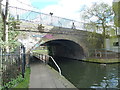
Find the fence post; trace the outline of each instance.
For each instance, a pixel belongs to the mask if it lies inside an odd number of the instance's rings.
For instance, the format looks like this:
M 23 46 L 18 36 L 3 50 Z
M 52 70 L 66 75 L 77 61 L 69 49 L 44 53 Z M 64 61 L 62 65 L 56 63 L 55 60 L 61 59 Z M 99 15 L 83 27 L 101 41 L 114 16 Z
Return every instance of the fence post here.
M 3 86 L 2 81 L 2 48 L 0 48 L 0 89 L 2 89 L 2 84 Z
M 107 56 L 107 50 L 105 50 L 105 55 L 106 59 L 108 59 Z
M 97 59 L 97 50 L 95 48 L 95 56 Z
M 22 76 L 24 79 L 25 68 L 26 62 L 25 49 L 24 45 L 21 46 L 22 52 Z

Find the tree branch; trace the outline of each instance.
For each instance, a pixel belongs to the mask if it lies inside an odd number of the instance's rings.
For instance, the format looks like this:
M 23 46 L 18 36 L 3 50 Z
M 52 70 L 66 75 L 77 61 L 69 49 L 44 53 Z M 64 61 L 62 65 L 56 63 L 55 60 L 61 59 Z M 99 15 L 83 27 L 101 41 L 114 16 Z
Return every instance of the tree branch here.
M 4 23 L 5 18 L 4 11 L 2 9 L 1 13 L 2 19 Z
M 6 0 L 6 4 L 5 11 L 5 21 L 7 19 L 8 11 L 8 0 Z
M 4 0 L 0 0 L 0 14 L 2 15 L 2 7 L 1 6 L 2 6 L 1 2 Z

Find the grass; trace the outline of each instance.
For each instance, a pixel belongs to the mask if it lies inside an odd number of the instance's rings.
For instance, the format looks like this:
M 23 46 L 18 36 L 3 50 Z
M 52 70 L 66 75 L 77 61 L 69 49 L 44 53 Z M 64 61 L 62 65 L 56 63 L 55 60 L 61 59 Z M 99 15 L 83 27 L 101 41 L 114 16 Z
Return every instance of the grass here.
M 33 53 L 45 54 L 48 54 L 48 50 L 33 50 Z
M 87 59 L 86 61 L 99 63 L 120 63 L 120 61 L 117 57 L 116 59 Z
M 10 88 L 16 88 L 14 89 L 19 88 L 23 88 L 27 89 L 29 85 L 30 73 L 30 68 L 26 68 L 25 77 L 26 78 L 22 78 L 22 77 L 21 73 L 16 79 L 11 79 L 11 81 L 9 81 L 9 82 L 4 84 L 4 86 L 0 86 L 0 90 L 2 89 L 3 90 L 8 90 Z
M 27 68 L 25 74 L 25 76 L 24 80 L 14 87 L 15 88 L 29 88 L 29 84 L 30 76 L 30 68 Z

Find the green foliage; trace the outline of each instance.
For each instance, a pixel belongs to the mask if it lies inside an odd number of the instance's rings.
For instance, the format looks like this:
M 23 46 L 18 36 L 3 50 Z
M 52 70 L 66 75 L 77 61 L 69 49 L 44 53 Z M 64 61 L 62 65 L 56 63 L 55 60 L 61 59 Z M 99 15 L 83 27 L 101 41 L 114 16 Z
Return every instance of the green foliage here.
M 14 87 L 15 88 L 29 88 L 29 84 L 30 76 L 30 68 L 27 68 L 25 74 L 25 76 L 24 80 Z
M 16 25 L 22 23 L 19 21 L 15 21 L 14 17 L 10 15 L 9 18 L 8 24 L 9 28 L 8 36 L 9 38 L 8 39 L 8 43 L 4 42 L 3 43 L 2 37 L 3 39 L 3 24 L 4 23 L 0 22 L 0 46 L 4 48 L 4 47 L 9 46 L 10 50 L 10 51 L 14 49 L 19 45 L 21 44 L 18 42 L 17 43 L 16 37 L 21 33 L 17 31 L 13 31 L 16 29 Z M 0 20 L 2 21 L 1 17 Z
M 120 1 L 118 2 L 113 2 L 113 9 L 115 14 L 114 18 L 114 22 L 117 27 L 120 27 Z
M 102 35 L 99 34 L 95 32 L 90 32 L 92 33 L 88 33 L 87 38 L 88 41 L 91 48 L 91 49 L 95 49 L 103 47 L 102 46 L 103 40 Z
M 7 88 L 28 88 L 30 76 L 30 68 L 27 68 L 25 74 L 25 78 L 22 78 L 22 75 L 20 75 L 15 79 L 11 79 L 11 81 L 5 84 L 4 87 L 2 87 L 3 90 Z
M 8 88 L 12 88 L 17 84 L 23 81 L 24 79 L 23 80 L 22 75 L 19 76 L 15 79 L 11 79 L 11 81 L 5 84 L 3 88 L 3 89 Z
M 85 9 L 84 12 L 82 16 L 83 18 L 87 23 L 85 27 L 85 28 L 89 30 L 90 29 L 91 31 L 95 31 L 93 33 L 92 35 L 88 35 L 91 37 L 87 39 L 89 39 L 91 43 L 96 44 L 97 44 L 96 41 L 101 41 L 99 40 L 97 40 L 96 36 L 97 37 L 94 33 L 95 32 L 97 32 L 102 33 L 103 41 L 102 39 L 103 46 L 102 44 L 103 49 L 105 47 L 104 43 L 106 38 L 108 38 L 110 34 L 109 35 L 110 29 L 109 25 L 113 20 L 113 12 L 112 7 L 105 3 L 94 3 L 91 7 L 87 8 L 86 7 L 86 11 Z
M 111 28 L 110 33 L 111 36 L 115 36 L 116 34 L 116 30 L 113 28 Z

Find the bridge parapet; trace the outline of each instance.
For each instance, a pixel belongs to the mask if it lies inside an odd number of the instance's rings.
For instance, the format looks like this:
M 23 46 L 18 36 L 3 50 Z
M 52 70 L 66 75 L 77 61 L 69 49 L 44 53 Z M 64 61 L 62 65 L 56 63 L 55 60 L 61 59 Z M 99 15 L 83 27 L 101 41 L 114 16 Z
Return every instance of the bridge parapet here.
M 11 15 L 13 16 L 15 20 L 18 20 L 32 23 L 36 24 L 40 24 L 59 27 L 69 28 L 76 29 L 85 30 L 84 27 L 85 24 L 83 22 L 79 22 L 74 20 L 63 18 L 51 15 L 52 14 L 47 14 L 31 10 L 28 10 L 16 7 L 10 6 L 9 5 L 9 10 Z M 3 6 L 4 8 L 4 5 Z

